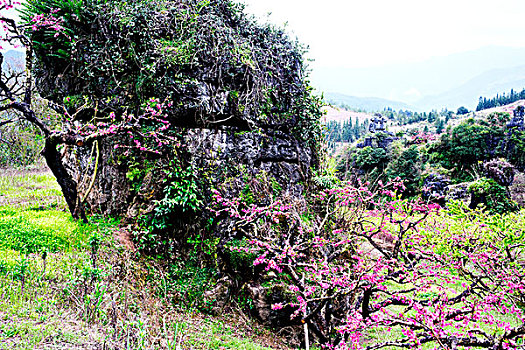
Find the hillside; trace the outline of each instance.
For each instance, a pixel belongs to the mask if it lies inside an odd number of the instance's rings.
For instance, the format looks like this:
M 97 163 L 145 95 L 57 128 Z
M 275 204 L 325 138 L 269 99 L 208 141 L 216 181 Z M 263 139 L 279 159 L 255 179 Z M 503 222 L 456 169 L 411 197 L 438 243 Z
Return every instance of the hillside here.
M 12 72 L 6 65 L 25 60 L 18 51 L 0 52 L 6 62 L 0 82 L 0 190 L 0 350 L 272 350 L 311 349 L 353 350 L 406 349 L 416 350 L 521 349 L 525 343 L 525 129 L 521 120 L 460 110 L 408 111 L 412 101 L 466 86 L 486 86 L 505 75 L 499 70 L 522 51 L 491 48 L 417 64 L 407 63 L 401 71 L 382 68 L 376 81 L 368 78 L 347 84 L 362 84 L 359 94 L 327 94 L 342 107 L 329 106 L 311 85 L 305 47 L 283 29 L 256 21 L 237 0 L 131 0 L 79 1 L 31 0 L 22 5 L 22 26 L 8 20 L 7 30 L 26 46 L 26 70 Z M 360 98 L 369 83 L 390 92 L 381 98 Z M 492 110 L 525 114 L 522 102 Z M 389 56 L 394 51 L 363 35 L 363 39 Z M 426 44 L 437 46 L 436 42 L 425 36 Z M 518 74 L 508 72 L 509 82 Z
M 525 106 L 525 100 L 520 100 L 511 104 L 483 110 L 475 112 L 473 114 L 480 117 L 489 115 L 493 113 L 500 112 L 508 113 L 512 115 L 513 111 L 519 106 Z
M 357 118 L 361 123 L 365 120 L 373 118 L 373 114 L 362 112 L 357 112 L 333 106 L 328 106 L 323 108 L 324 113 L 326 114 L 322 117 L 324 122 L 328 122 L 332 121 L 343 122 L 347 121 L 351 119 L 354 120 Z
M 165 276 L 167 266 L 159 262 L 142 258 L 129 239 L 129 233 L 117 220 L 97 217 L 88 225 L 75 221 L 65 212 L 66 206 L 58 185 L 49 170 L 39 169 L 28 171 L 0 169 L 0 350 L 55 349 L 59 350 L 130 349 L 220 349 L 257 350 L 288 349 L 281 338 L 235 312 L 223 314 L 219 317 L 195 312 L 197 302 L 194 298 L 202 299 L 205 282 L 190 274 L 181 274 L 177 281 L 155 278 L 160 275 Z M 171 301 L 178 293 L 182 303 L 175 307 Z
M 473 105 L 477 103 L 479 96 L 483 94 L 485 86 L 493 87 L 486 91 L 492 93 L 523 88 L 521 81 L 525 52 L 525 48 L 516 48 L 492 46 L 475 50 L 432 59 L 424 61 L 378 67 L 358 68 L 333 67 L 329 68 L 320 67 L 312 72 L 312 83 L 321 91 L 337 93 L 350 96 L 368 96 L 395 101 L 399 101 L 423 110 L 440 109 L 447 106 L 458 108 L 458 104 Z M 517 74 L 521 78 L 512 80 L 512 74 Z M 503 73 L 503 78 L 497 75 Z
M 387 108 L 390 108 L 396 110 L 417 110 L 417 108 L 402 102 L 389 100 L 380 98 L 368 97 L 362 97 L 350 96 L 338 93 L 328 92 L 324 94 L 325 98 L 329 103 L 341 106 L 347 106 L 352 109 L 361 110 L 368 112 L 372 112 L 381 111 Z
M 454 110 L 462 106 L 464 106 L 471 110 L 476 108 L 480 96 L 487 97 L 492 97 L 512 89 L 519 91 L 525 87 L 525 65 L 503 69 L 497 69 L 486 72 L 470 80 L 464 84 L 454 89 L 439 95 L 431 96 L 426 97 L 416 102 L 416 105 L 424 109 L 430 109 L 434 106 L 440 106 Z

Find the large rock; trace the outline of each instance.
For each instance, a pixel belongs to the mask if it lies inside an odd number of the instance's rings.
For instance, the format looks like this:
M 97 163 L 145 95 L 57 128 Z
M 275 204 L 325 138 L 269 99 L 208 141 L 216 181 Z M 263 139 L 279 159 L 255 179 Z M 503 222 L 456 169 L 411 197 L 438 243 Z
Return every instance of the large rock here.
M 72 113 L 76 113 L 76 126 L 89 128 L 98 121 L 106 121 L 113 112 L 117 117 L 113 123 L 122 123 L 121 116 L 131 114 L 139 119 L 153 99 L 165 103 L 162 116 L 171 124 L 168 133 L 180 141 L 161 148 L 158 156 L 131 149 L 133 141 L 120 134 L 99 142 L 97 158 L 97 145 L 89 144 L 77 150 L 68 149 L 68 163 L 90 208 L 108 214 L 136 217 L 153 211 L 156 201 L 163 199 L 168 172 L 172 170 L 175 157 L 177 166 L 191 170 L 200 183 L 202 195 L 206 197 L 211 187 L 235 179 L 238 187 L 261 172 L 267 173 L 284 193 L 298 196 L 318 162 L 317 150 L 320 138 L 320 101 L 312 95 L 306 79 L 301 47 L 282 31 L 269 26 L 261 26 L 243 13 L 243 7 L 229 0 L 183 0 L 152 2 L 133 0 L 123 4 L 117 0 L 102 3 L 98 2 L 69 3 L 72 8 L 58 8 L 56 15 L 64 18 L 63 25 L 71 41 L 66 40 L 60 35 L 53 37 L 38 29 L 33 32 L 35 43 L 35 76 L 40 94 L 57 104 L 62 104 Z M 29 14 L 38 15 L 37 11 L 50 0 L 38 0 L 29 6 Z M 142 128 L 142 138 L 152 130 L 147 120 L 134 128 Z M 125 148 L 114 149 L 117 143 Z
M 125 126 L 131 135 L 121 132 L 98 142 L 67 149 L 64 155 L 70 171 L 78 183 L 81 198 L 89 209 L 103 214 L 123 216 L 131 226 L 139 249 L 147 253 L 169 257 L 198 257 L 200 265 L 208 262 L 222 272 L 253 286 L 261 286 L 261 275 L 237 272 L 228 257 L 227 244 L 243 235 L 233 229 L 235 220 L 226 213 L 214 214 L 212 189 L 220 188 L 225 198 L 242 198 L 246 203 L 266 204 L 278 196 L 292 198 L 302 194 L 318 164 L 321 135 L 321 101 L 313 95 L 306 76 L 301 47 L 282 31 L 270 26 L 261 26 L 243 14 L 241 6 L 230 0 L 108 1 L 69 2 L 54 15 L 65 18 L 62 24 L 72 41 L 37 30 L 32 34 L 35 41 L 35 76 L 40 94 L 76 115 L 76 122 L 68 124 L 83 130 L 92 130 L 101 122 Z M 263 288 L 250 289 L 262 319 L 285 320 L 288 314 L 279 315 L 271 310 Z M 207 295 L 208 300 L 218 299 L 217 310 L 224 306 L 226 299 L 232 292 L 227 279 Z M 36 0 L 30 4 L 34 9 L 55 7 L 54 0 Z M 150 107 L 162 109 L 161 118 L 153 118 Z M 161 122 L 167 129 L 155 128 Z
M 446 196 L 449 190 L 450 180 L 446 178 L 440 174 L 430 174 L 424 179 L 422 191 L 422 195 L 424 199 L 436 202 L 443 206 L 444 206 Z
M 203 129 L 189 129 L 185 131 L 184 141 L 188 159 L 185 161 L 195 169 L 197 177 L 208 176 L 210 185 L 217 187 L 225 177 L 235 177 L 240 186 L 249 178 L 263 172 L 274 178 L 283 194 L 297 196 L 303 193 L 304 186 L 311 176 L 311 168 L 316 166 L 316 159 L 311 149 L 293 137 L 282 132 L 269 130 L 265 133 L 240 132 L 232 128 L 215 130 Z M 119 160 L 121 151 L 113 149 L 113 139 L 107 139 L 97 144 L 67 152 L 69 168 L 78 182 L 81 194 L 86 197 L 87 206 L 93 211 L 109 215 L 126 215 L 133 218 L 144 212 L 144 206 L 139 210 L 137 203 L 153 202 L 162 196 L 162 172 L 151 169 L 141 180 L 140 188 L 133 189 L 133 182 L 129 175 L 130 169 L 129 163 Z M 100 154 L 96 156 L 97 146 Z
M 519 172 L 515 174 L 515 175 L 513 184 L 509 187 L 510 192 L 512 200 L 519 204 L 520 207 L 525 207 L 525 174 L 521 172 Z
M 471 197 L 470 192 L 469 194 L 468 189 L 471 183 L 469 182 L 465 182 L 467 183 L 462 183 L 454 185 L 449 185 L 446 197 L 446 201 L 454 200 L 458 200 L 462 202 L 467 206 L 469 205 Z

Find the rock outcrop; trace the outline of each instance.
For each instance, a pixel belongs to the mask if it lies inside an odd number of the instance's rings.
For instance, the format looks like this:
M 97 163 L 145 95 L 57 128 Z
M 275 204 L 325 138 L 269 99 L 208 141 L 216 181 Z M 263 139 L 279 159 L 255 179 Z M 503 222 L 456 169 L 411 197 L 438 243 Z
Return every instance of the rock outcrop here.
M 261 274 L 254 272 L 245 273 L 233 267 L 227 247 L 230 242 L 242 239 L 242 234 L 232 229 L 235 219 L 226 214 L 215 215 L 212 190 L 221 188 L 223 197 L 241 199 L 248 205 L 266 203 L 276 196 L 295 197 L 303 194 L 318 164 L 321 135 L 321 100 L 313 95 L 306 78 L 301 47 L 282 31 L 267 25 L 262 26 L 243 14 L 242 6 L 228 0 L 131 1 L 124 3 L 117 0 L 103 2 L 68 2 L 54 14 L 65 19 L 62 25 L 71 41 L 36 30 L 33 34 L 35 42 L 35 76 L 40 94 L 76 117 L 69 123 L 85 133 L 102 126 L 119 132 L 64 150 L 64 159 L 78 186 L 80 200 L 93 212 L 124 217 L 134 235 L 136 246 L 144 252 L 167 257 L 197 258 L 200 266 L 208 263 L 229 278 L 205 296 L 209 301 L 218 299 L 213 308 L 222 308 L 240 285 L 261 286 Z M 276 317 L 264 297 L 264 288 L 256 289 L 245 288 L 257 302 L 258 316 L 274 325 L 290 317 L 288 312 Z M 29 5 L 37 15 L 40 5 L 53 0 L 39 0 Z
M 158 156 L 132 148 L 135 140 L 120 134 L 68 152 L 70 170 L 75 174 L 82 195 L 91 209 L 107 214 L 139 216 L 152 211 L 154 202 L 162 199 L 171 180 L 165 174 L 170 172 L 176 157 L 177 168 L 191 169 L 192 176 L 199 181 L 201 196 L 206 197 L 210 188 L 229 179 L 238 178 L 239 184 L 262 172 L 272 177 L 281 191 L 295 195 L 301 192 L 317 163 L 317 149 L 320 138 L 320 102 L 311 92 L 306 80 L 301 47 L 279 29 L 261 25 L 244 15 L 242 7 L 228 0 L 153 2 L 134 0 L 123 6 L 111 3 L 85 2 L 78 8 L 70 2 L 71 9 L 61 8 L 56 15 L 65 17 L 63 25 L 72 41 L 60 37 L 52 38 L 40 31 L 34 31 L 37 85 L 42 96 L 65 106 L 81 125 L 108 120 L 108 116 L 116 115 L 116 124 L 129 113 L 139 116 L 152 98 L 168 104 L 162 111 L 171 128 L 166 131 L 175 141 L 158 149 Z M 152 132 L 147 123 L 140 125 L 142 135 Z
M 511 199 L 517 203 L 521 207 L 525 207 L 525 174 L 520 172 L 515 175 L 515 176 L 513 184 L 511 185 L 509 189 L 511 197 Z

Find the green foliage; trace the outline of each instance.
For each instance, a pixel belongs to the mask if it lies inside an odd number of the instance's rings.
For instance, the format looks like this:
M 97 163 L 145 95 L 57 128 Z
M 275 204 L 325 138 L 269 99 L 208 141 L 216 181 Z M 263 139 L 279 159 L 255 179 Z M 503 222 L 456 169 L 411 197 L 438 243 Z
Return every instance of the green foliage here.
M 419 195 L 423 180 L 421 175 L 437 169 L 440 174 L 445 174 L 452 183 L 470 182 L 484 174 L 500 183 L 504 189 L 490 187 L 489 194 L 485 194 L 482 190 L 487 188 L 476 185 L 472 186 L 474 196 L 478 196 L 473 205 L 479 200 L 485 201 L 487 195 L 489 203 L 485 203 L 494 212 L 501 212 L 514 209 L 515 205 L 509 200 L 504 187 L 510 185 L 513 179 L 514 167 L 523 170 L 525 162 L 525 133 L 518 128 L 508 129 L 509 113 L 492 113 L 485 119 L 470 118 L 455 126 L 450 128 L 435 142 L 432 137 L 399 140 L 394 142 L 386 149 L 375 147 L 365 147 L 361 149 L 350 149 L 350 156 L 343 155 L 338 164 L 338 170 L 349 178 L 348 168 L 352 168 L 351 177 L 360 176 L 372 181 L 393 179 L 399 177 L 404 181 L 406 189 L 402 195 L 407 196 Z M 376 137 L 380 140 L 385 136 L 378 133 Z M 505 156 L 511 164 L 507 163 Z
M 27 275 L 29 271 L 29 263 L 28 259 L 24 256 L 21 256 L 19 260 L 17 260 L 12 272 L 12 277 L 14 280 L 25 281 Z
M 342 122 L 334 121 L 329 121 L 325 126 L 325 130 L 324 130 L 326 137 L 329 142 L 353 142 L 357 140 L 368 132 L 369 122 L 367 118 L 362 124 L 359 123 L 359 119 L 357 117 L 354 119 L 351 118 Z
M 255 200 L 254 195 L 249 185 L 250 184 L 246 184 L 240 193 L 240 199 L 245 203 L 248 205 L 254 204 Z
M 336 159 L 332 157 L 328 157 L 322 162 L 319 170 L 314 173 L 313 182 L 322 188 L 326 188 L 327 189 L 336 187 L 340 182 L 339 178 L 337 176 L 338 168 L 338 164 Z
M 168 268 L 168 274 L 169 278 L 167 287 L 178 297 L 178 301 L 184 306 L 188 308 L 194 308 L 205 312 L 210 311 L 210 305 L 204 301 L 204 293 L 213 285 L 213 281 L 216 273 L 214 269 L 200 266 L 201 265 L 196 257 L 189 258 L 176 261 L 170 264 Z
M 4 210 L 11 212 L 16 211 L 20 213 L 24 208 L 30 208 L 36 210 L 41 210 L 45 208 L 61 209 L 65 207 L 63 196 L 56 181 L 52 175 L 39 173 L 31 174 L 24 174 L 21 170 L 15 171 L 11 170 L 7 170 L 5 175 L 0 177 L 0 195 L 5 208 L 0 208 L 0 212 Z
M 0 322 L 0 348 L 26 350 L 41 348 L 52 343 L 54 347 L 81 348 L 88 344 L 98 347 L 136 349 L 157 349 L 163 341 L 171 347 L 218 349 L 225 347 L 232 349 L 269 349 L 254 344 L 252 327 L 244 332 L 230 316 L 215 318 L 194 312 L 195 308 L 209 310 L 202 297 L 214 284 L 215 270 L 201 268 L 198 258 L 181 259 L 170 267 L 159 267 L 163 262 L 144 259 L 125 248 L 114 237 L 119 229 L 119 221 L 92 217 L 88 226 L 72 221 L 64 211 L 51 210 L 48 205 L 41 206 L 42 193 L 53 192 L 58 185 L 52 175 L 18 171 L 9 173 L 0 172 L 0 222 L 4 225 L 0 231 L 0 308 L 4 322 Z M 10 246 L 16 217 L 21 217 L 27 230 L 23 235 L 28 242 L 45 243 L 33 245 L 35 254 L 20 253 Z M 40 236 L 43 232 L 55 235 L 68 245 L 53 250 L 55 240 Z M 2 205 L 14 197 L 24 201 L 24 205 Z M 93 247 L 97 252 L 97 269 L 92 268 Z M 46 254 L 46 247 L 51 247 L 50 253 Z M 26 210 L 25 207 L 35 208 L 39 210 Z M 257 338 L 262 339 L 258 329 Z M 144 312 L 151 305 L 150 311 Z
M 498 147 L 498 140 L 503 137 L 503 129 L 490 125 L 487 123 L 477 123 L 474 119 L 470 119 L 455 127 L 449 132 L 447 132 L 442 135 L 440 143 L 435 145 L 433 157 L 438 161 L 446 168 L 455 169 L 456 174 L 460 173 L 476 164 L 480 161 L 486 160 L 498 155 L 501 151 Z
M 128 172 L 126 173 L 126 177 L 130 182 L 131 188 L 135 193 L 139 192 L 143 184 L 143 182 L 147 174 L 153 170 L 155 166 L 155 162 L 150 160 L 146 158 L 137 159 L 132 156 L 126 157 L 126 161 L 128 164 Z
M 323 98 L 313 95 L 313 88 L 307 85 L 305 89 L 291 98 L 295 102 L 292 108 L 286 117 L 285 123 L 291 125 L 291 131 L 297 138 L 303 141 L 312 148 L 315 152 L 319 152 L 320 144 L 322 140 L 322 127 L 321 118 L 324 113 L 322 112 L 321 107 L 324 106 Z M 315 156 L 319 156 L 319 154 L 315 154 Z
M 164 254 L 169 253 L 173 247 L 172 244 L 177 242 L 171 242 L 174 231 L 182 231 L 178 234 L 187 232 L 185 225 L 189 224 L 189 218 L 193 218 L 197 212 L 201 211 L 203 204 L 203 193 L 199 182 L 191 166 L 186 166 L 181 160 L 175 159 L 171 163 L 169 169 L 165 171 L 163 198 L 155 202 L 155 206 L 152 212 L 141 217 L 140 224 L 144 229 L 139 238 L 140 248 L 146 251 Z
M 265 171 L 261 171 L 253 177 L 247 174 L 244 166 L 239 166 L 239 171 L 241 172 L 243 184 L 238 196 L 244 204 L 249 205 L 262 201 L 267 201 L 271 198 L 276 199 L 282 192 L 282 188 L 278 181 L 270 174 Z M 231 180 L 236 180 L 232 178 Z
M 510 104 L 519 100 L 525 99 L 525 89 L 518 93 L 512 89 L 508 94 L 505 93 L 501 94 L 497 94 L 496 97 L 487 99 L 486 97 L 480 97 L 479 102 L 477 106 L 476 111 L 480 111 L 482 110 L 496 107 Z
M 203 254 L 208 257 L 208 259 L 216 263 L 217 259 L 217 246 L 220 239 L 217 237 L 208 237 L 203 234 L 198 233 L 187 239 L 187 243 L 191 245 L 193 253 L 197 256 Z
M 443 119 L 439 118 L 437 118 L 435 124 L 436 130 L 436 134 L 440 134 L 444 131 L 446 123 Z
M 10 249 L 30 253 L 46 251 L 53 252 L 69 250 L 83 244 L 84 239 L 91 228 L 89 225 L 83 225 L 74 221 L 63 212 L 51 211 L 46 213 L 39 211 L 30 210 L 21 212 L 15 209 L 5 208 L 0 208 L 0 249 Z
M 394 179 L 399 176 L 403 181 L 406 188 L 404 194 L 408 196 L 413 196 L 417 194 L 421 176 L 421 171 L 422 167 L 421 162 L 421 158 L 418 146 L 414 145 L 402 150 L 400 155 L 389 163 L 385 172 L 388 179 Z
M 503 213 L 517 210 L 518 208 L 517 204 L 509 198 L 509 196 L 505 188 L 492 179 L 484 177 L 474 182 L 469 186 L 468 191 L 473 194 L 476 198 L 480 198 L 480 201 L 484 203 L 489 211 L 493 213 Z
M 173 166 L 167 173 L 166 186 L 164 189 L 164 198 L 156 204 L 156 217 L 169 217 L 172 213 L 181 211 L 183 213 L 191 211 L 194 212 L 201 209 L 202 203 L 201 194 L 198 187 L 196 176 L 191 166 L 185 169 L 183 169 L 178 166 Z
M 493 126 L 494 127 L 504 128 L 506 125 L 510 120 L 510 114 L 506 112 L 495 112 L 493 113 L 492 113 L 487 117 L 489 125 Z
M 475 120 L 471 118 L 448 130 L 441 137 L 440 141 L 430 146 L 429 152 L 433 161 L 438 162 L 445 168 L 453 170 L 453 177 L 460 181 L 469 181 L 473 178 L 465 171 L 472 171 L 480 161 L 485 161 L 496 158 L 505 158 L 512 164 L 522 171 L 525 167 L 525 142 L 525 132 L 518 129 L 507 129 L 506 125 L 510 118 L 508 113 L 493 113 L 484 120 Z
M 386 166 L 389 160 L 389 155 L 386 149 L 380 148 L 375 148 L 367 146 L 363 148 L 356 151 L 354 156 L 355 164 L 356 168 L 362 169 L 366 171 L 370 171 L 374 169 L 379 169 L 382 171 Z
M 232 239 L 226 244 L 224 252 L 228 260 L 229 266 L 230 266 L 241 275 L 252 274 L 253 272 L 253 263 L 257 256 L 254 252 L 250 252 L 248 248 L 251 246 L 247 239 Z
M 25 122 L 19 122 L 1 127 L 0 128 L 0 167 L 24 167 L 34 164 L 40 157 L 40 153 L 43 147 L 43 138 L 32 125 Z M 0 116 L 0 125 L 2 121 L 2 116 Z
M 457 113 L 459 115 L 464 115 L 469 113 L 469 110 L 463 106 L 462 106 L 458 108 Z
M 0 167 L 26 167 L 31 166 L 38 162 L 41 158 L 41 152 L 44 146 L 44 138 L 39 129 L 29 122 L 20 117 L 17 111 L 10 110 L 0 112 Z M 47 125 L 52 125 L 57 122 L 55 112 L 49 109 L 47 101 L 36 96 L 32 101 L 32 106 L 34 113 Z
M 33 36 L 33 42 L 36 49 L 46 54 L 47 58 L 65 60 L 69 59 L 71 56 L 70 52 L 74 44 L 70 39 L 74 34 L 75 24 L 78 23 L 78 19 L 87 17 L 94 18 L 84 6 L 86 2 L 79 0 L 46 0 L 42 1 L 36 0 L 30 0 L 24 3 L 25 8 L 20 11 L 21 17 L 25 22 L 31 24 L 31 20 L 35 14 L 54 14 L 55 18 L 64 18 L 64 35 L 55 36 L 56 30 L 49 28 L 44 28 L 35 32 L 37 34 Z M 56 9 L 59 12 L 55 13 Z
M 506 154 L 508 161 L 513 164 L 518 168 L 522 170 L 525 169 L 525 130 L 513 130 L 510 136 L 510 141 L 507 145 Z

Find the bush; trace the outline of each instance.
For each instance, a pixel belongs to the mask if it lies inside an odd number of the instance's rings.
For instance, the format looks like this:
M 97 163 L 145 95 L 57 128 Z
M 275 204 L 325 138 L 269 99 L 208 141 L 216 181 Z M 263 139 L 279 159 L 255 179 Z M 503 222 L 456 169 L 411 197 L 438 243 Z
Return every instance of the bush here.
M 472 183 L 467 190 L 472 194 L 471 206 L 470 204 L 471 209 L 475 209 L 481 203 L 485 204 L 488 210 L 493 213 L 505 213 L 511 211 L 519 210 L 518 204 L 511 200 L 506 188 L 499 184 L 493 179 L 484 177 Z
M 212 268 L 202 267 L 200 263 L 196 257 L 192 257 L 187 259 L 182 259 L 178 261 L 171 262 L 168 268 L 168 285 L 166 286 L 177 301 L 187 308 L 196 309 L 206 312 L 210 311 L 211 305 L 206 303 L 204 299 L 204 295 L 210 288 L 213 284 L 213 281 L 216 276 L 216 270 Z
M 406 188 L 403 194 L 407 196 L 415 196 L 419 191 L 419 185 L 421 174 L 421 160 L 420 153 L 416 145 L 413 145 L 408 148 L 403 149 L 400 156 L 390 162 L 386 170 L 387 177 L 391 180 L 398 178 L 402 180 Z
M 361 149 L 357 149 L 353 156 L 355 163 L 355 167 L 362 169 L 369 172 L 375 169 L 379 169 L 382 172 L 386 167 L 389 160 L 389 155 L 386 149 L 380 148 L 375 148 L 367 146 Z
M 34 164 L 40 157 L 40 153 L 44 145 L 43 138 L 32 125 L 26 122 L 17 122 L 12 124 L 8 124 L 0 128 L 0 167 L 25 167 Z M 2 116 L 0 116 L 0 125 L 2 121 Z
M 515 167 L 503 159 L 494 159 L 483 163 L 483 169 L 486 176 L 496 181 L 500 185 L 506 187 L 512 185 L 514 179 L 515 171 Z
M 459 115 L 464 115 L 469 113 L 469 111 L 466 107 L 462 106 L 458 108 L 457 113 Z
M 445 168 L 454 169 L 454 173 L 458 176 L 468 170 L 480 161 L 488 160 L 500 154 L 499 141 L 504 135 L 503 129 L 485 124 L 479 124 L 472 119 L 469 119 L 443 134 L 439 143 L 435 144 L 432 148 L 434 152 L 434 159 L 440 162 Z

